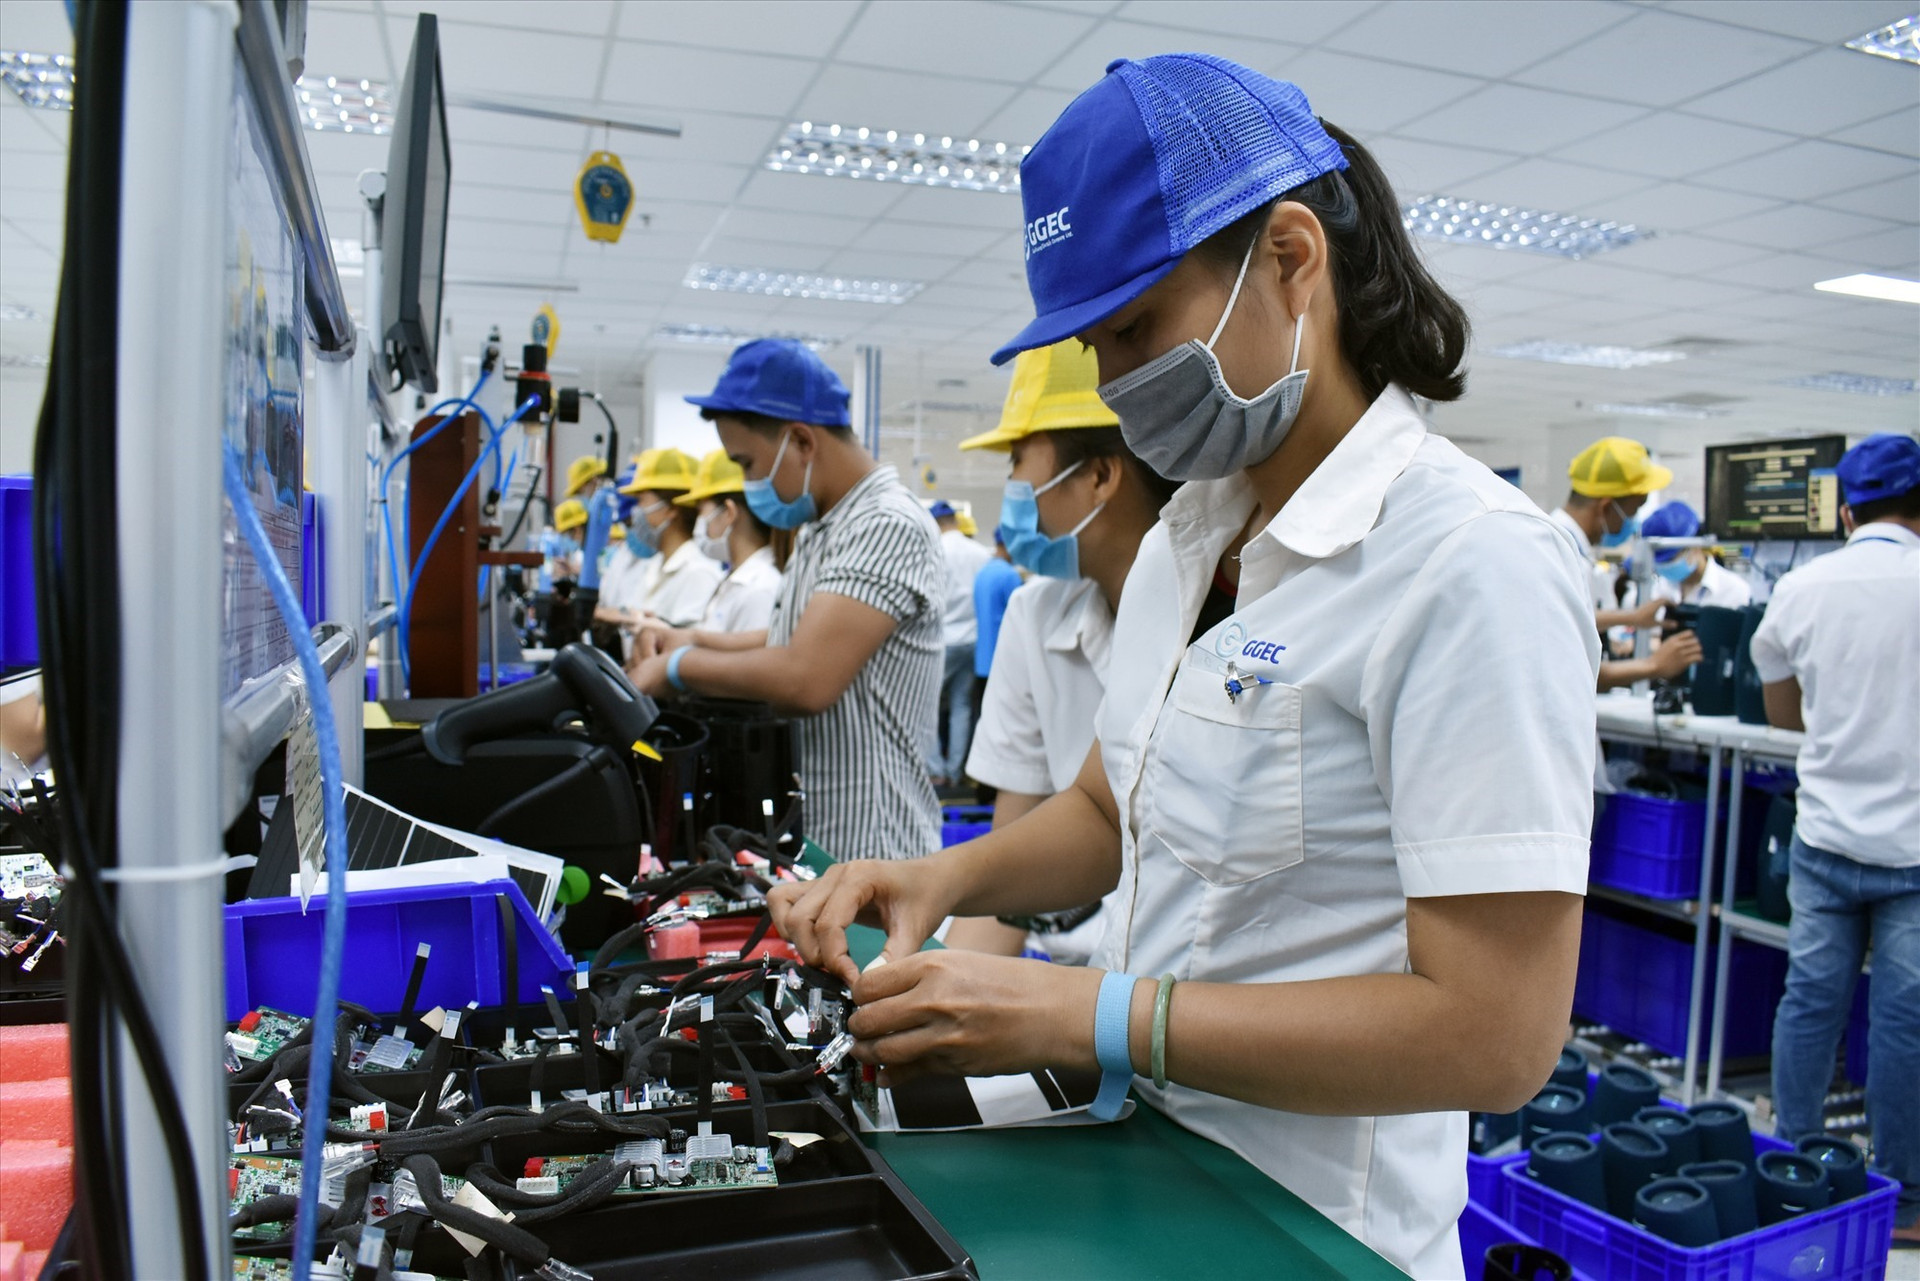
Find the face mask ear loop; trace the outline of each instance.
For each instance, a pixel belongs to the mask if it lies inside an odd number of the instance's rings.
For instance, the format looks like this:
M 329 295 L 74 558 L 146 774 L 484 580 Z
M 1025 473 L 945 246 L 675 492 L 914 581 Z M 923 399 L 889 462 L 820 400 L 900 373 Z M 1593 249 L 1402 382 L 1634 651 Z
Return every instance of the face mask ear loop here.
M 1083 465 L 1086 459 L 1082 459 L 1058 474 L 1042 486 L 1033 491 L 1035 498 L 1055 487 L 1071 475 Z
M 1249 244 L 1227 304 L 1220 319 L 1205 346 L 1210 353 L 1231 315 L 1246 276 L 1254 249 L 1260 243 L 1257 235 L 1254 240 Z
M 1305 310 L 1296 318 L 1292 352 L 1290 361 L 1289 378 L 1299 369 L 1298 363 L 1303 330 L 1303 326 Z
M 1103 500 L 1064 537 L 1069 538 L 1075 538 L 1098 516 L 1108 503 Z
M 776 451 L 776 455 L 766 475 L 765 479 L 771 482 L 782 462 L 784 457 L 785 450 L 791 438 L 791 432 L 789 428 L 783 434 L 780 445 Z

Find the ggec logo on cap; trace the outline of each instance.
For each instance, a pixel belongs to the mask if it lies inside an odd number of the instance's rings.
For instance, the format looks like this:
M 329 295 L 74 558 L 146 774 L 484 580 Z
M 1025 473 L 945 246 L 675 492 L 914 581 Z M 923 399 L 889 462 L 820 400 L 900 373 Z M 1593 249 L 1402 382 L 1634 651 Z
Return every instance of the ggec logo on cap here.
M 1068 218 L 1070 206 L 1064 205 L 1057 210 L 1029 221 L 1026 225 L 1026 257 L 1030 258 L 1035 254 L 1072 237 L 1072 229 Z

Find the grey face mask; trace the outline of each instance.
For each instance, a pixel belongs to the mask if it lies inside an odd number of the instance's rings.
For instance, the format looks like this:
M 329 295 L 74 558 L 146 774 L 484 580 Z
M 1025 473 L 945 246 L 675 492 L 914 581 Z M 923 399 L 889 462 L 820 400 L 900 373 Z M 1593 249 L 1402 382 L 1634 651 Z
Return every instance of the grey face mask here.
M 1222 317 L 1206 343 L 1191 339 L 1098 390 L 1100 397 L 1117 415 L 1128 447 L 1160 475 L 1174 481 L 1220 479 L 1272 456 L 1297 418 L 1309 370 L 1298 368 L 1304 312 L 1296 319 L 1289 373 L 1257 397 L 1242 399 L 1228 387 L 1212 349 L 1233 311 L 1255 247 L 1250 245 Z

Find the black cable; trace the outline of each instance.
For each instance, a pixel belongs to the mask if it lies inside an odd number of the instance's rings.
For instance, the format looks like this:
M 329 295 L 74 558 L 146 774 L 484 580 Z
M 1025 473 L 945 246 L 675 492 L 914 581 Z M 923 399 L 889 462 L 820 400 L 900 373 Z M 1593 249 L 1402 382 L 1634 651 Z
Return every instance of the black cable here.
M 537 494 L 543 468 L 538 464 L 532 464 L 529 485 L 526 498 L 514 523 L 502 539 L 501 547 L 510 547 L 522 528 L 531 506 Z
M 413 733 L 407 737 L 366 754 L 365 761 L 369 763 L 407 755 L 418 754 L 425 751 L 423 736 L 418 733 Z
M 455 1204 L 444 1195 L 441 1170 L 432 1157 L 423 1154 L 408 1157 L 403 1163 L 405 1169 L 414 1176 L 420 1197 L 430 1215 L 443 1225 L 478 1238 L 500 1249 L 518 1262 L 537 1268 L 543 1266 L 551 1256 L 550 1248 L 536 1236 L 502 1219 L 491 1217 Z
M 552 777 L 512 798 L 497 808 L 472 829 L 475 835 L 488 836 L 499 824 L 519 810 L 570 785 L 577 779 L 612 762 L 611 754 L 603 747 L 596 745 L 583 756 Z

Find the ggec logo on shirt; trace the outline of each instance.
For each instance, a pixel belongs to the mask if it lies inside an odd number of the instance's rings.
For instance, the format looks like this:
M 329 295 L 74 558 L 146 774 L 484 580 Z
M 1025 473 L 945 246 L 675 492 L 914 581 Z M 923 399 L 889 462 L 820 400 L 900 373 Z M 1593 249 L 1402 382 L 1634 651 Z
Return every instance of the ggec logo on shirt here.
M 1269 663 L 1278 663 L 1280 654 L 1287 649 L 1285 645 L 1249 636 L 1241 622 L 1229 622 L 1216 639 L 1215 646 L 1217 654 L 1223 658 L 1246 658 Z
M 1026 225 L 1026 257 L 1029 258 L 1073 236 L 1069 219 L 1070 206 L 1064 205 L 1060 209 L 1029 221 Z

